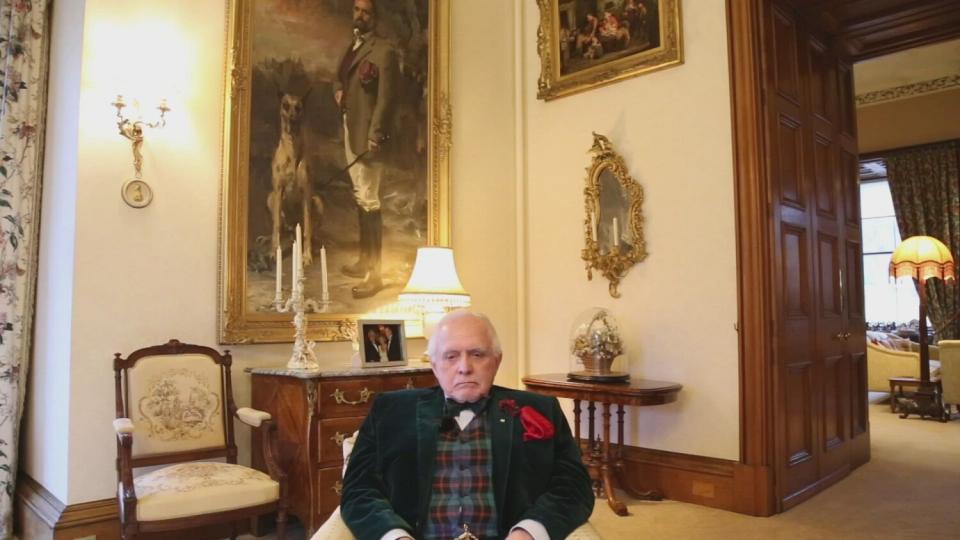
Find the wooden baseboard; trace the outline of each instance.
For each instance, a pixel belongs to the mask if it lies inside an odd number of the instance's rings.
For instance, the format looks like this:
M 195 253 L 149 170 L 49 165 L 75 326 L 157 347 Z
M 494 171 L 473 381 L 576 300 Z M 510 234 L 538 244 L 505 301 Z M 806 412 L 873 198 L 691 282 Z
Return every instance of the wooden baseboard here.
M 772 515 L 767 505 L 758 502 L 756 483 L 767 480 L 766 469 L 748 467 L 736 461 L 628 446 L 624 446 L 623 458 L 625 465 L 625 480 L 629 487 L 637 491 L 656 490 L 663 494 L 665 498 L 751 515 Z
M 34 540 L 120 540 L 118 505 L 115 498 L 66 505 L 27 474 L 20 473 L 16 493 L 16 532 L 19 538 Z M 230 533 L 229 525 L 225 524 L 181 531 L 137 535 L 138 540 L 174 540 L 188 538 L 199 540 L 213 540 L 227 537 Z M 243 534 L 250 531 L 249 522 L 238 524 L 237 532 Z
M 82 539 L 111 540 L 120 539 L 117 499 L 109 499 L 66 505 L 28 475 L 22 473 L 19 475 L 16 496 L 16 523 L 18 532 L 22 538 L 45 540 L 65 540 Z

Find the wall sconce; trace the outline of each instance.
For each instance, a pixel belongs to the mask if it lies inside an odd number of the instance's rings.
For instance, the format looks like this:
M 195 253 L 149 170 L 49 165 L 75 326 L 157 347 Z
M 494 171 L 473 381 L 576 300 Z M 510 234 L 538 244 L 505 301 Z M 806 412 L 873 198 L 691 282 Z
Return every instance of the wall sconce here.
M 124 117 L 123 110 L 127 105 L 122 95 L 118 95 L 115 101 L 110 104 L 116 108 L 117 124 L 120 134 L 132 142 L 133 162 L 136 176 L 122 185 L 121 195 L 125 203 L 135 208 L 141 208 L 147 206 L 152 200 L 152 191 L 148 184 L 142 180 L 142 163 L 143 159 L 141 151 L 144 137 L 143 127 L 160 128 L 165 125 L 165 115 L 170 109 L 165 99 L 162 99 L 157 108 L 160 112 L 159 118 L 151 123 L 141 120 L 134 120 Z

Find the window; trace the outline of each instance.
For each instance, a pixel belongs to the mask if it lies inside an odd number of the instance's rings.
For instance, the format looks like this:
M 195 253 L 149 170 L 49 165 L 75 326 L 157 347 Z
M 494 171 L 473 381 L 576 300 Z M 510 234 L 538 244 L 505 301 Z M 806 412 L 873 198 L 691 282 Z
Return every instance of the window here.
M 919 298 L 915 288 L 911 281 L 905 279 L 894 282 L 888 275 L 889 262 L 892 253 L 901 240 L 897 225 L 888 180 L 884 179 L 861 181 L 860 189 L 862 224 L 864 288 L 866 317 L 868 323 L 885 323 L 889 322 L 904 323 L 917 319 L 919 309 Z

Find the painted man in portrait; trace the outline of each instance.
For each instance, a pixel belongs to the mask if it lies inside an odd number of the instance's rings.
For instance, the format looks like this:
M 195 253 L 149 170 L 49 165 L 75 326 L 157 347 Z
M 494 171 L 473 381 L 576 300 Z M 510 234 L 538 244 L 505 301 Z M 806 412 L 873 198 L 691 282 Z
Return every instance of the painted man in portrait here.
M 380 193 L 385 167 L 384 161 L 390 141 L 397 90 L 398 64 L 396 51 L 388 40 L 376 34 L 377 8 L 374 0 L 353 0 L 353 39 L 342 56 L 333 85 L 335 99 L 343 115 L 344 143 L 347 164 L 355 163 L 349 169 L 355 202 L 358 208 L 359 242 L 357 262 L 344 265 L 341 270 L 347 276 L 363 280 L 351 290 L 354 298 L 369 298 L 384 287 L 381 275 L 383 227 Z

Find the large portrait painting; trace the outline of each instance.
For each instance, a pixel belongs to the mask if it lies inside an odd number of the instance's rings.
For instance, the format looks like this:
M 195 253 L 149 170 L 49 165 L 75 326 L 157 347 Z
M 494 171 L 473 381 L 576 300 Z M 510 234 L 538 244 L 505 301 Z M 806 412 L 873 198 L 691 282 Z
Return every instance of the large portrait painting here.
M 285 342 L 293 340 L 292 314 L 275 309 L 290 297 L 295 259 L 302 268 L 303 295 L 308 309 L 308 339 L 322 341 L 355 339 L 357 318 L 365 314 L 390 312 L 411 272 L 418 246 L 447 244 L 449 231 L 448 173 L 451 124 L 449 99 L 449 3 L 439 0 L 233 0 L 229 7 L 230 46 L 226 89 L 224 179 L 220 300 L 220 338 L 223 343 Z M 299 225 L 302 255 L 294 258 L 292 249 Z
M 538 50 L 541 60 L 541 74 L 538 85 L 538 98 L 548 100 L 682 63 L 682 38 L 679 0 L 537 0 L 541 15 L 538 36 Z

